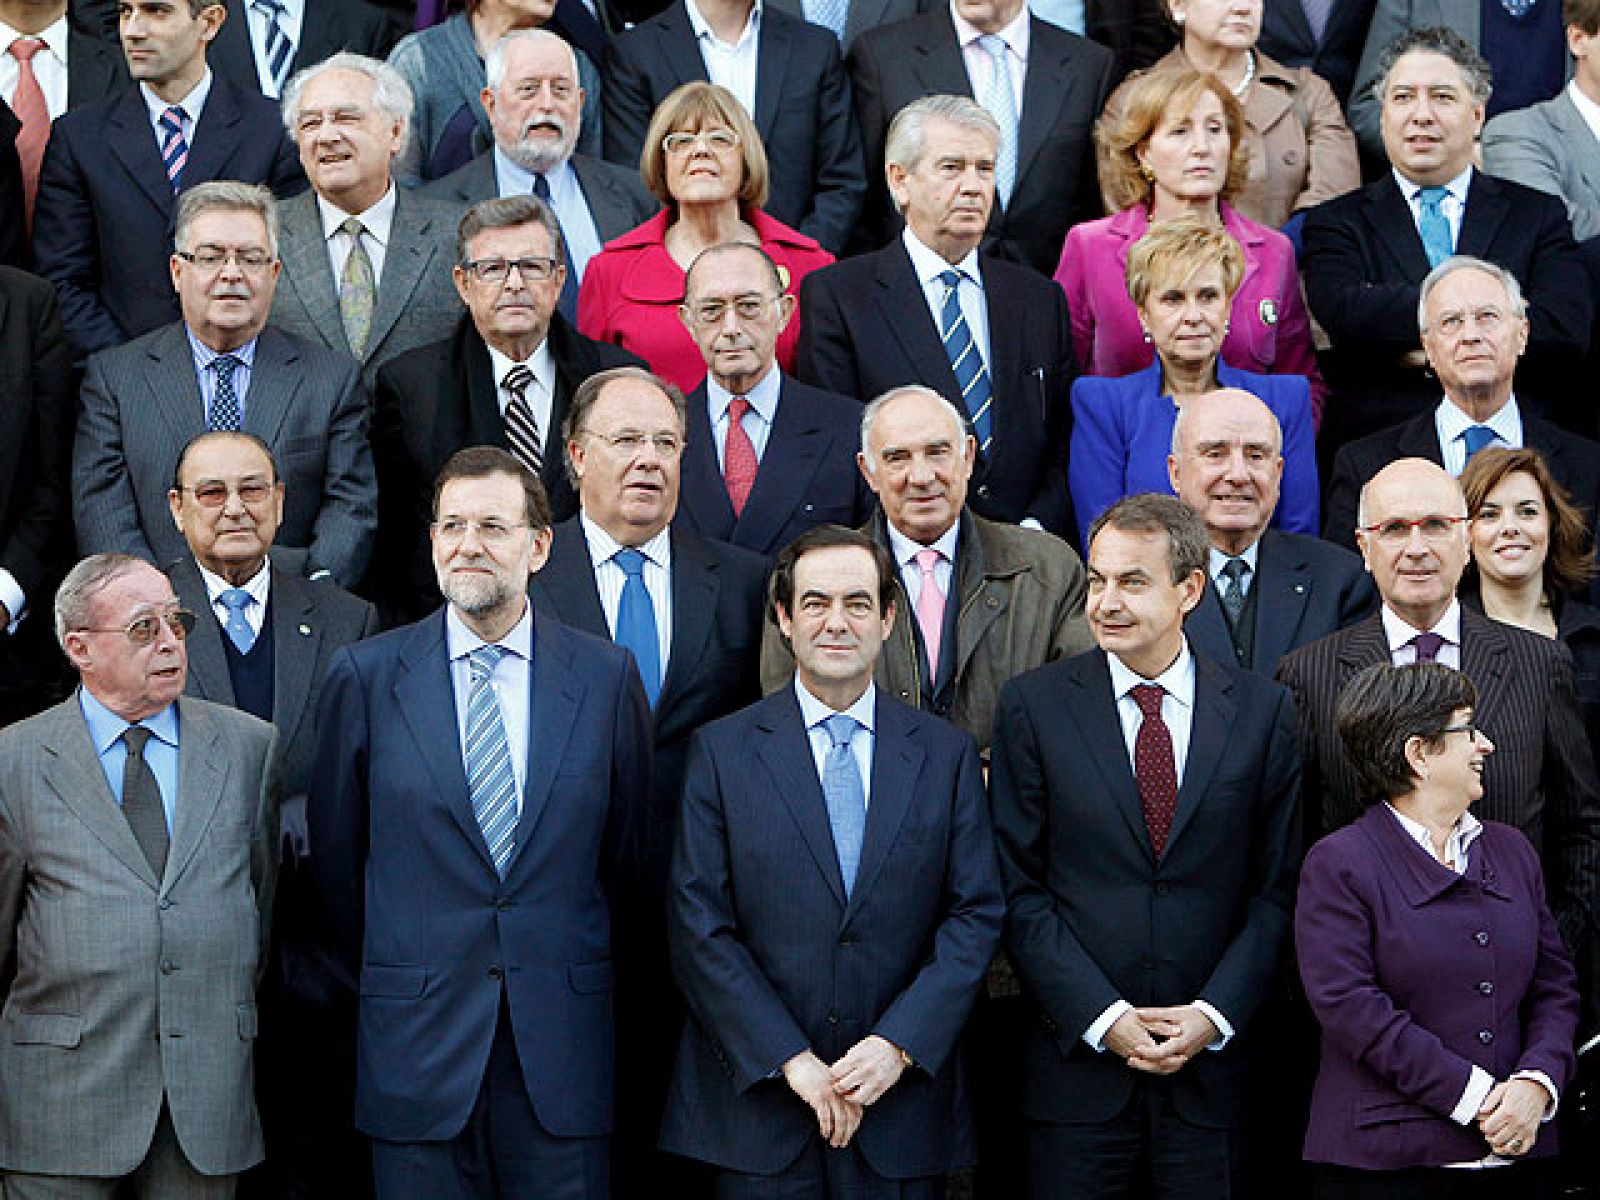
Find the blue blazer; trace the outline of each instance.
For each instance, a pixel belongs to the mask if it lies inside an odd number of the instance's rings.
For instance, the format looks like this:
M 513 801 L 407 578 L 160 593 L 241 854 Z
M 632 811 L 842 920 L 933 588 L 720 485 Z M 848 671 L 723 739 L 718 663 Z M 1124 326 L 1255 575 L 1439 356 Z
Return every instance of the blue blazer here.
M 331 662 L 318 709 L 319 741 L 309 801 L 312 858 L 334 933 L 360 968 L 356 1125 L 369 1136 L 395 1141 L 444 1140 L 460 1133 L 478 1096 L 504 995 L 527 1088 L 540 1125 L 556 1136 L 604 1136 L 612 1127 L 614 1057 L 611 919 L 634 808 L 646 802 L 650 779 L 649 710 L 626 651 L 542 617 L 535 620 L 526 781 L 513 856 L 500 880 L 472 811 L 459 742 L 442 610 L 420 622 L 340 649 Z
M 1095 518 L 1124 496 L 1145 492 L 1172 493 L 1167 464 L 1176 409 L 1160 392 L 1160 360 L 1145 369 L 1122 377 L 1080 376 L 1072 386 L 1073 425 L 1068 466 L 1068 481 L 1082 538 Z M 1279 505 L 1272 522 L 1274 528 L 1315 535 L 1319 533 L 1319 489 L 1309 383 L 1302 375 L 1258 375 L 1217 361 L 1218 386 L 1245 390 L 1259 397 L 1273 412 L 1282 428 L 1284 468 Z
M 783 376 L 779 403 L 754 484 L 742 513 L 735 517 L 728 495 L 707 410 L 706 388 L 703 384 L 688 397 L 688 434 L 683 456 L 680 487 L 680 511 L 704 537 L 729 543 L 770 558 L 811 527 L 829 523 L 855 528 L 867 522 L 877 503 L 855 461 L 863 405 L 853 398 L 824 391 Z
M 825 803 L 792 685 L 702 730 L 693 743 L 670 878 L 668 926 L 674 969 L 690 1009 L 663 1127 L 662 1148 L 746 1173 L 770 1174 L 792 1163 L 819 1133 L 813 1114 L 777 1073 L 785 1061 L 808 1048 L 831 1064 L 867 1035 L 878 1034 L 909 1053 L 916 1062 L 865 1115 L 854 1142 L 875 1172 L 892 1179 L 936 1175 L 973 1162 L 975 1148 L 956 1044 L 999 938 L 1004 909 L 976 747 L 967 735 L 878 691 L 871 786 L 864 843 L 856 884 L 846 900 Z

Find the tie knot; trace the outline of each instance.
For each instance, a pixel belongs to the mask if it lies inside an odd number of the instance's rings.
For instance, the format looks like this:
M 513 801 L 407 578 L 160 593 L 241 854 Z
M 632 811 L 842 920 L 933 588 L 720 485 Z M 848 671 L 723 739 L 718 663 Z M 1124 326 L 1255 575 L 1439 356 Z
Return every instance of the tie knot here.
M 939 550 L 932 548 L 926 548 L 915 554 L 915 562 L 921 574 L 925 578 L 932 575 L 938 565 L 944 557 Z
M 986 34 L 977 39 L 980 46 L 995 60 L 997 66 L 1004 62 L 1005 55 L 1008 48 L 1006 41 L 997 34 Z
M 1145 719 L 1159 718 L 1162 699 L 1166 690 L 1158 684 L 1141 684 L 1135 686 L 1130 693 Z
M 730 422 L 741 422 L 746 413 L 750 412 L 751 406 L 746 396 L 732 396 L 729 403 Z
M 953 269 L 942 271 L 938 278 L 946 287 L 952 291 L 956 290 L 965 277 L 963 272 Z
M 524 397 L 527 389 L 534 379 L 533 373 L 530 368 L 523 364 L 518 364 L 506 372 L 501 385 L 519 399 Z
M 350 237 L 353 241 L 358 242 L 362 234 L 366 231 L 363 223 L 358 217 L 348 217 L 340 224 L 339 229 Z
M 1449 194 L 1447 188 L 1440 186 L 1430 186 L 1419 189 L 1418 200 L 1424 209 L 1434 212 L 1438 212 L 1445 197 Z
M 1445 638 L 1434 632 L 1430 631 L 1415 635 L 1409 642 L 1416 649 L 1416 662 L 1434 662 L 1445 643 Z
M 122 737 L 129 754 L 136 758 L 142 758 L 147 743 L 151 736 L 151 729 L 138 725 L 130 725 L 124 731 Z
M 532 194 L 538 199 L 548 204 L 551 199 L 551 190 L 546 174 L 542 173 L 535 173 L 533 177 Z
M 642 578 L 646 559 L 643 553 L 636 548 L 629 547 L 619 550 L 614 556 L 613 560 L 628 578 Z
M 505 647 L 495 644 L 484 644 L 470 652 L 468 657 L 472 683 L 476 685 L 484 682 L 492 675 L 498 664 L 509 652 Z
M 161 125 L 173 134 L 181 135 L 183 131 L 185 120 L 184 110 L 177 106 L 171 106 L 164 111 L 161 117 Z
M 1461 435 L 1469 458 L 1495 441 L 1497 437 L 1496 431 L 1485 425 L 1480 424 L 1468 427 Z
M 250 7 L 273 19 L 281 18 L 286 12 L 286 7 L 282 0 L 251 0 Z
M 217 599 L 230 613 L 241 614 L 255 602 L 254 598 L 249 592 L 239 588 L 230 588 L 221 592 Z
M 42 39 L 27 37 L 22 37 L 14 40 L 9 47 L 9 52 L 19 63 L 28 63 L 46 46 Z
M 844 747 L 848 748 L 855 731 L 859 724 L 856 719 L 845 713 L 836 713 L 821 722 L 834 748 Z
M 1232 557 L 1223 565 L 1221 573 L 1231 581 L 1238 582 L 1251 572 L 1251 566 L 1240 557 Z
M 219 379 L 223 381 L 230 381 L 236 369 L 242 365 L 242 360 L 231 354 L 222 354 L 213 359 L 212 365 Z

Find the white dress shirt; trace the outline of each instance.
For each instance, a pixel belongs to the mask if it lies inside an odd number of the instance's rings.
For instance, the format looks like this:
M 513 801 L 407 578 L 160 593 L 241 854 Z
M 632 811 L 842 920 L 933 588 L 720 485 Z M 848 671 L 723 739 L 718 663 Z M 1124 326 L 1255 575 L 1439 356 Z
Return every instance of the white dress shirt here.
M 200 119 L 213 82 L 212 71 L 208 66 L 201 79 L 189 93 L 173 106 L 160 98 L 147 83 L 140 82 L 139 88 L 147 109 L 147 115 L 159 154 L 166 136 L 160 122 L 169 107 L 177 107 L 184 113 L 184 140 L 192 148 L 196 128 Z
M 602 242 L 576 171 L 568 160 L 544 174 L 550 193 L 550 204 L 561 227 L 567 248 L 568 268 L 580 283 L 589 260 L 601 250 Z M 533 194 L 536 176 L 507 157 L 497 145 L 492 152 L 499 197 Z
M 264 95 L 274 100 L 280 97 L 277 81 L 272 75 L 268 52 L 268 32 L 272 18 L 265 12 L 256 8 L 250 0 L 241 0 L 246 10 L 247 23 L 260 87 Z M 301 45 L 305 0 L 280 0 L 285 10 L 276 22 L 291 42 L 291 62 L 289 77 L 293 76 L 293 60 Z
M 914 274 L 921 284 L 935 330 L 942 338 L 943 328 L 941 323 L 946 287 L 939 277 L 945 271 L 955 269 L 965 276 L 958 285 L 958 301 L 975 344 L 993 381 L 991 362 L 988 314 L 978 252 L 975 247 L 959 264 L 951 264 L 921 242 L 906 225 L 902 233 L 902 240 L 910 258 Z
M 1593 135 L 1600 141 L 1600 107 L 1585 94 L 1574 79 L 1567 86 L 1567 94 Z
M 1481 424 L 1494 431 L 1497 439 L 1489 445 L 1519 448 L 1523 445 L 1523 426 L 1517 401 L 1514 394 L 1504 406 L 1489 418 L 1481 422 L 1476 421 L 1448 398 L 1441 400 L 1435 411 L 1435 425 L 1442 456 L 1442 465 L 1452 476 L 1459 477 L 1466 467 L 1467 453 L 1464 437 L 1468 429 Z
M 1408 665 L 1417 661 L 1416 648 L 1409 642 L 1421 632 L 1405 621 L 1384 604 L 1380 607 L 1381 618 L 1393 666 Z M 1450 606 L 1430 632 L 1440 635 L 1445 640 L 1434 661 L 1451 668 L 1460 669 L 1461 611 L 1459 601 L 1453 598 Z
M 244 607 L 243 614 L 254 635 L 259 636 L 264 625 L 270 590 L 270 565 L 264 560 L 260 569 L 251 579 L 242 584 L 235 585 L 196 562 L 214 614 L 221 625 L 225 627 L 231 618 L 231 611 L 219 601 L 222 592 L 238 587 L 249 595 L 254 602 Z
M 874 684 L 869 680 L 866 690 L 844 713 L 857 721 L 858 727 L 852 734 L 850 746 L 861 775 L 865 807 L 870 808 L 870 800 L 875 729 L 874 725 L 876 692 Z M 804 685 L 797 674 L 794 685 L 819 782 L 825 788 L 825 763 L 833 741 L 822 724 L 837 711 L 813 695 Z
M 738 99 L 753 120 L 755 112 L 759 39 L 763 0 L 755 0 L 738 40 L 732 44 L 722 41 L 712 30 L 694 0 L 685 0 L 685 9 L 710 82 L 726 88 Z
M 1472 175 L 1471 166 L 1444 185 L 1448 194 L 1440 201 L 1440 209 L 1450 228 L 1452 250 L 1458 243 Z M 1405 199 L 1420 233 L 1421 207 L 1418 197 L 1423 187 L 1410 180 L 1397 169 L 1393 169 L 1393 176 Z
M 554 403 L 555 369 L 547 338 L 542 340 L 530 358 L 523 363 L 518 363 L 486 343 L 490 359 L 493 376 L 496 381 L 496 403 L 503 418 L 512 395 L 504 385 L 507 373 L 517 366 L 525 364 L 534 376 L 523 396 L 533 415 L 539 435 L 542 454 L 548 460 L 553 435 L 559 447 L 560 431 L 551 430 Z
M 52 121 L 66 111 L 68 99 L 68 18 L 64 15 L 37 34 L 24 34 L 0 20 L 0 97 L 15 111 L 15 93 L 20 75 L 20 63 L 8 50 L 18 38 L 37 38 L 45 43 L 44 48 L 36 53 L 32 60 L 33 71 L 44 97 L 49 117 Z
M 745 396 L 749 406 L 740 424 L 752 444 L 758 465 L 763 458 L 780 399 L 782 377 L 780 368 L 774 362 L 767 373 Z M 707 413 L 720 468 L 726 468 L 726 442 L 729 429 L 729 407 L 733 396 L 709 373 L 706 378 L 706 393 Z
M 362 240 L 371 262 L 375 284 L 381 281 L 396 205 L 396 187 L 392 180 L 383 198 L 361 213 L 346 213 L 318 194 L 316 200 L 326 242 L 336 291 L 342 276 L 346 262 L 353 249 L 353 239 L 339 228 L 351 216 L 358 217 L 364 226 Z
M 528 603 L 520 620 L 497 644 L 509 651 L 497 664 L 489 679 L 498 703 L 514 773 L 517 811 L 520 818 L 526 779 L 531 698 L 532 606 Z M 467 762 L 467 731 L 468 705 L 472 687 L 469 654 L 486 643 L 463 622 L 452 604 L 446 608 L 446 647 L 454 696 L 458 736 L 463 765 Z
M 662 682 L 666 678 L 670 657 L 672 621 L 670 525 L 646 542 L 636 547 L 644 556 L 643 580 L 650 595 L 657 633 Z M 592 567 L 603 612 L 613 640 L 616 634 L 621 595 L 627 579 L 626 573 L 613 560 L 616 553 L 625 547 L 580 510 L 580 521 L 590 553 Z
M 958 520 L 930 546 L 925 546 L 905 536 L 890 523 L 886 522 L 891 554 L 899 568 L 901 580 L 913 613 L 920 598 L 922 575 L 915 558 L 922 550 L 931 549 L 938 551 L 941 557 L 934 567 L 935 580 L 948 603 L 950 599 L 955 557 L 959 540 L 960 524 Z

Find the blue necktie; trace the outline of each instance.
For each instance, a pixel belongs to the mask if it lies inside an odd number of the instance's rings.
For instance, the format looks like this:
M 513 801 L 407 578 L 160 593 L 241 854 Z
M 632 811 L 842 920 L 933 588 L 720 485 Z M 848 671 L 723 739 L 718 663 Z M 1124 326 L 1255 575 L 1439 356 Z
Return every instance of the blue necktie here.
M 287 11 L 282 0 L 251 0 L 250 7 L 264 16 L 266 23 L 266 43 L 265 50 L 269 75 L 274 82 L 276 90 L 272 98 L 280 98 L 289 76 L 289 70 L 293 57 L 294 46 L 283 23 Z
M 227 611 L 228 615 L 224 627 L 230 639 L 241 654 L 249 654 L 257 635 L 244 615 L 255 598 L 241 588 L 229 588 L 220 593 L 217 599 Z
M 1418 229 L 1430 267 L 1436 267 L 1454 254 L 1454 243 L 1449 223 L 1442 210 L 1442 201 L 1449 192 L 1443 187 L 1424 187 L 1418 193 L 1420 212 Z
M 823 26 L 833 32 L 842 42 L 849 11 L 849 0 L 813 0 L 802 5 L 802 11 L 806 21 Z
M 645 557 L 637 548 L 624 548 L 615 554 L 613 560 L 626 575 L 618 609 L 615 642 L 632 651 L 650 704 L 654 708 L 660 692 L 661 673 L 659 639 L 651 597 L 643 577 Z
M 160 146 L 164 168 L 174 193 L 180 190 L 183 171 L 187 161 L 188 147 L 184 134 L 184 111 L 176 105 L 166 109 L 158 123 L 162 134 Z
M 472 808 L 497 872 L 502 878 L 513 849 L 517 812 L 515 775 L 498 699 L 490 681 L 497 664 L 509 651 L 500 645 L 482 645 L 468 654 L 471 683 L 468 702 L 465 764 Z
M 239 400 L 234 383 L 234 372 L 242 364 L 240 359 L 230 354 L 223 354 L 212 360 L 216 378 L 213 399 L 207 426 L 210 431 L 238 431 L 241 426 L 241 413 Z
M 1497 436 L 1494 430 L 1487 426 L 1479 424 L 1471 426 L 1463 432 L 1461 436 L 1466 450 L 1465 462 L 1470 463 L 1473 457 L 1480 451 L 1494 442 Z
M 561 259 L 566 263 L 567 271 L 558 303 L 558 310 L 567 321 L 575 325 L 578 290 L 578 273 L 576 265 L 572 260 L 563 230 L 560 235 Z M 555 212 L 551 198 L 551 192 L 547 178 L 542 172 L 534 175 L 533 194 L 546 205 L 554 216 Z M 556 217 L 558 230 L 560 226 L 559 217 Z
M 1221 573 L 1226 579 L 1226 584 L 1222 593 L 1221 600 L 1231 625 L 1236 626 L 1243 611 L 1246 599 L 1242 581 L 1252 568 L 1241 558 L 1233 557 L 1224 565 Z
M 941 336 L 981 453 L 988 453 L 992 440 L 992 392 L 989 374 L 974 340 L 959 301 L 959 285 L 965 275 L 954 269 L 941 272 L 939 279 L 947 289 L 940 317 Z
M 1513 18 L 1519 20 L 1527 16 L 1538 0 L 1500 0 L 1504 11 Z
M 995 166 L 996 192 L 1003 206 L 1009 205 L 1015 184 L 1017 165 L 1018 110 L 1007 57 L 1008 44 L 996 34 L 985 34 L 977 42 L 990 58 L 990 73 L 979 102 L 994 117 L 1000 128 L 1000 141 Z
M 821 722 L 832 743 L 824 761 L 823 790 L 847 899 L 852 892 L 859 866 L 866 819 L 866 799 L 858 762 L 851 749 L 851 739 L 859 723 L 847 714 L 837 713 Z

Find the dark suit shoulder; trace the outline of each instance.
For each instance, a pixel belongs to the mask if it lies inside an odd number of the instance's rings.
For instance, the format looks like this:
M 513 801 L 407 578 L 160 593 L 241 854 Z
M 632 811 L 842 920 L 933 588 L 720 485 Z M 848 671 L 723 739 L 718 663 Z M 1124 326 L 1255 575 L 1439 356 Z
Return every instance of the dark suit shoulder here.
M 184 736 L 184 728 L 204 734 L 209 725 L 223 736 L 242 742 L 248 747 L 264 753 L 267 745 L 278 735 L 273 725 L 235 707 L 184 695 L 179 697 L 180 743 Z
M 306 579 L 287 572 L 276 572 L 272 586 L 282 588 L 285 599 L 304 599 L 314 604 L 336 624 L 353 626 L 359 630 L 376 610 L 371 603 L 340 586 L 330 578 Z
M 1029 23 L 1030 56 L 1037 45 L 1041 54 L 1053 56 L 1082 56 L 1082 68 L 1092 76 L 1115 64 L 1116 55 L 1110 48 L 1087 37 L 1072 32 L 1035 16 Z
M 1015 298 L 1029 304 L 1042 301 L 1054 308 L 1059 303 L 1064 304 L 1064 297 L 1060 287 L 1055 281 L 1026 266 L 987 254 L 980 254 L 980 260 L 986 292 L 990 290 L 1006 293 L 1007 303 Z
M 791 375 L 785 375 L 783 398 L 796 400 L 809 414 L 822 418 L 824 424 L 836 424 L 842 421 L 849 423 L 853 430 L 858 430 L 864 405 L 856 398 L 802 382 Z M 704 397 L 703 385 L 699 395 Z
M 257 355 L 265 355 L 262 366 L 272 362 L 271 356 L 297 360 L 296 373 L 309 380 L 327 379 L 359 370 L 359 362 L 347 353 L 295 334 L 276 326 L 267 325 L 258 337 Z
M 1304 563 L 1318 576 L 1332 578 L 1358 577 L 1365 572 L 1365 567 L 1359 555 L 1344 547 L 1315 536 L 1270 529 L 1262 537 L 1262 551 L 1283 563 L 1298 561 Z
M 444 374 L 453 364 L 457 335 L 408 349 L 387 360 L 377 369 L 376 378 L 381 386 L 386 380 L 394 385 L 394 389 L 405 394 L 410 384 L 419 383 L 428 391 L 436 390 L 444 381 Z
M 0 290 L 9 305 L 15 304 L 25 308 L 31 314 L 53 303 L 55 298 L 55 288 L 51 283 L 37 275 L 17 267 L 0 264 Z
M 940 40 L 955 41 L 954 28 L 946 9 L 940 8 L 933 11 L 921 13 L 902 20 L 863 31 L 851 46 L 850 57 L 866 56 L 870 57 L 903 55 L 907 48 L 925 46 Z M 1039 23 L 1034 21 L 1030 27 L 1030 36 Z
M 674 523 L 673 530 L 674 543 L 679 546 L 687 539 L 697 544 L 701 553 L 708 559 L 716 564 L 727 580 L 748 593 L 760 593 L 764 591 L 769 560 L 763 556 L 735 545 L 703 537 L 684 524 Z

